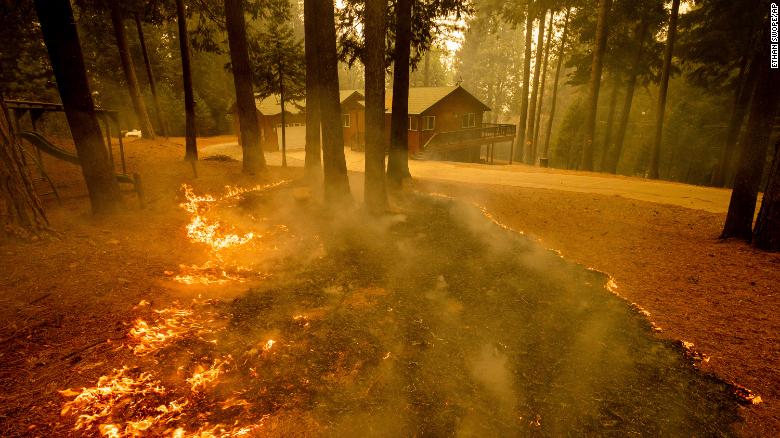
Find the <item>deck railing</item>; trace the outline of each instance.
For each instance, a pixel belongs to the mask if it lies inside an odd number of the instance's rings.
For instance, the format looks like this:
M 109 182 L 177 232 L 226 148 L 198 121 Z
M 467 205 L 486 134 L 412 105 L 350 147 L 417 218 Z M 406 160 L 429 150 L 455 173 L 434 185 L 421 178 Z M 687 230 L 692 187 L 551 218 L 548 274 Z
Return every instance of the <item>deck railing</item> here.
M 499 124 L 483 123 L 481 127 L 469 128 L 454 131 L 436 132 L 423 146 L 422 151 L 433 151 L 454 150 L 489 143 L 496 141 L 506 141 L 514 137 L 515 133 L 515 125 L 507 124 Z

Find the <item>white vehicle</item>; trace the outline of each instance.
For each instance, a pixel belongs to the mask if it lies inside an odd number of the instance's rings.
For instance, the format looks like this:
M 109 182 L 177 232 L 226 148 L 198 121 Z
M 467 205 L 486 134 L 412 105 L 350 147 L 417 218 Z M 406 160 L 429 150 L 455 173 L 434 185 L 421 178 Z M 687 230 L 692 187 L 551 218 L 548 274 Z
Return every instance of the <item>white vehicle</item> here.
M 140 130 L 136 129 L 128 131 L 127 131 L 124 136 L 125 137 L 132 137 L 141 138 L 142 136 L 142 134 Z

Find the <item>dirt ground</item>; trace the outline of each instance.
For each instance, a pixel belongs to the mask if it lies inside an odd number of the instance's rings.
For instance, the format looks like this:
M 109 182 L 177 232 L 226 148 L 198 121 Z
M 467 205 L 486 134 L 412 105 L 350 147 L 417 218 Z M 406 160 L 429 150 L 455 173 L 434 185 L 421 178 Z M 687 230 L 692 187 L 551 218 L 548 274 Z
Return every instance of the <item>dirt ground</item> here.
M 0 436 L 49 436 L 67 431 L 58 414 L 62 400 L 57 390 L 91 384 L 109 370 L 112 356 L 118 354 L 115 346 L 135 314 L 134 306 L 143 299 L 162 306 L 180 296 L 176 288 L 160 280 L 183 263 L 197 263 L 206 259 L 204 252 L 188 243 L 183 228 L 188 216 L 176 205 L 183 200 L 179 186 L 185 181 L 205 191 L 219 189 L 225 185 L 244 185 L 257 183 L 240 173 L 240 163 L 232 161 L 199 161 L 196 180 L 189 164 L 182 161 L 182 139 L 129 141 L 126 146 L 129 170 L 143 175 L 146 192 L 146 207 L 141 210 L 132 192 L 125 195 L 126 211 L 109 217 L 91 217 L 79 169 L 47 158 L 46 164 L 64 200 L 61 206 L 48 195 L 45 202 L 53 228 L 59 232 L 58 240 L 27 243 L 6 242 L 0 245 L 0 356 L 5 365 L 0 370 Z M 710 358 L 702 368 L 757 392 L 764 402 L 744 409 L 744 436 L 771 436 L 780 431 L 780 320 L 777 315 L 780 255 L 758 252 L 739 242 L 721 242 L 717 238 L 724 214 L 607 195 L 514 186 L 420 180 L 415 184 L 420 190 L 444 193 L 484 206 L 499 222 L 540 239 L 544 246 L 560 251 L 564 257 L 614 276 L 620 295 L 646 309 L 666 337 L 693 342 L 696 349 Z M 262 182 L 301 178 L 300 168 L 272 169 Z M 221 144 L 234 138 L 200 139 L 199 145 Z

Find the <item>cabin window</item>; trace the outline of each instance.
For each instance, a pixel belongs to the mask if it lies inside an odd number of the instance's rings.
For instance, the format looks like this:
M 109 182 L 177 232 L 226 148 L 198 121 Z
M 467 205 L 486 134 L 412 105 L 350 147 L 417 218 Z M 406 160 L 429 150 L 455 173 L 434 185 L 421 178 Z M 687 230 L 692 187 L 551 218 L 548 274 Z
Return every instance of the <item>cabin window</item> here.
M 417 131 L 418 129 L 418 120 L 416 117 L 410 116 L 409 117 L 409 130 L 412 131 Z
M 476 126 L 476 117 L 475 113 L 467 113 L 462 115 L 462 128 L 471 128 Z
M 350 114 L 343 114 L 342 117 L 342 126 L 346 128 L 349 128 L 351 125 Z
M 423 116 L 422 118 L 422 122 L 423 126 L 422 129 L 423 131 L 430 130 L 434 130 L 435 128 L 435 123 L 436 119 L 435 116 Z

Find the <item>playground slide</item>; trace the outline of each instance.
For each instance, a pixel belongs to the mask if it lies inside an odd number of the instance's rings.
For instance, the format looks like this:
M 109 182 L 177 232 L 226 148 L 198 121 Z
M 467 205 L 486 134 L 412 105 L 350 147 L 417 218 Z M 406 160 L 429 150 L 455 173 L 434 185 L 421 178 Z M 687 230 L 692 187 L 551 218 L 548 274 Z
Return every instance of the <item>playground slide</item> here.
M 42 152 L 46 153 L 58 159 L 66 161 L 76 165 L 81 165 L 79 157 L 75 154 L 60 148 L 50 142 L 38 133 L 33 131 L 25 131 L 18 134 L 22 139 L 26 140 L 37 148 Z M 119 182 L 126 183 L 135 184 L 134 180 L 130 175 L 116 174 L 116 177 Z

